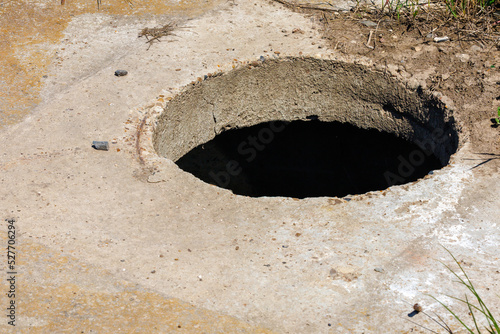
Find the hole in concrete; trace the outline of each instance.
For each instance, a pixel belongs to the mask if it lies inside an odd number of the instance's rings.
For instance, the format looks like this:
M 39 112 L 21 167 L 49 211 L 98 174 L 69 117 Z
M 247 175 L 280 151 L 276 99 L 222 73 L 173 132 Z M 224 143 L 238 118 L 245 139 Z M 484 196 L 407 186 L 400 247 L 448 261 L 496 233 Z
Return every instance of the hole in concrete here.
M 376 130 L 364 130 L 351 125 L 334 122 L 327 123 L 316 121 L 295 121 L 290 123 L 280 122 L 268 122 L 241 129 L 227 131 L 217 136 L 212 140 L 193 149 L 177 161 L 179 167 L 206 182 L 231 190 L 236 194 L 251 196 L 286 196 L 299 198 L 325 196 L 335 196 L 342 197 L 349 194 L 359 194 L 374 190 L 382 190 L 393 184 L 399 184 L 414 181 L 426 175 L 429 171 L 443 167 L 438 160 L 431 152 L 424 152 L 418 146 L 387 133 L 382 133 Z
M 288 196 L 293 197 L 342 196 L 384 189 L 392 185 L 412 182 L 447 164 L 459 145 L 457 126 L 451 113 L 439 100 L 421 89 L 411 89 L 385 74 L 369 70 L 360 65 L 308 58 L 288 58 L 284 60 L 267 60 L 256 66 L 238 69 L 220 76 L 213 77 L 188 89 L 169 102 L 159 119 L 154 135 L 154 145 L 159 154 L 176 162 L 180 168 L 207 182 L 246 196 Z

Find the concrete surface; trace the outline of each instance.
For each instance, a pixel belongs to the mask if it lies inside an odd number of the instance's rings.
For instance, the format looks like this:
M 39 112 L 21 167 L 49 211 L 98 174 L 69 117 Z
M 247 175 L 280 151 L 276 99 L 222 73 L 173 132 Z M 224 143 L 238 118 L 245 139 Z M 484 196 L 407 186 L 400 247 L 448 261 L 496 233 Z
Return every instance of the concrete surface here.
M 31 1 L 13 1 L 7 0 L 0 2 L 0 30 L 1 34 L 0 45 L 0 90 L 4 93 L 0 94 L 0 127 L 17 123 L 30 113 L 40 101 L 40 92 L 45 83 L 44 77 L 50 67 L 57 67 L 71 55 L 64 52 L 65 48 L 58 43 L 64 42 L 65 30 L 74 17 L 85 15 L 95 15 L 101 18 L 110 18 L 109 24 L 106 28 L 108 34 L 107 39 L 116 37 L 121 31 L 118 26 L 113 24 L 113 18 L 126 16 L 147 17 L 166 15 L 180 19 L 194 18 L 220 4 L 225 0 L 182 0 L 149 0 L 137 1 L 109 0 L 102 1 L 99 9 L 96 1 L 84 0 L 71 0 L 62 5 L 60 1 L 41 0 Z M 84 44 L 93 41 L 94 33 L 89 25 L 86 31 L 89 35 L 85 36 L 81 35 L 77 43 L 81 43 L 83 48 L 89 46 Z M 88 62 L 85 67 L 71 74 L 74 78 L 82 76 L 81 70 L 91 73 L 93 68 Z M 110 55 L 107 50 L 110 45 L 104 41 L 104 47 L 97 50 L 101 56 Z
M 315 198 L 300 200 L 289 198 L 247 198 L 207 184 L 180 170 L 173 162 L 156 156 L 152 144 L 153 118 L 163 110 L 164 103 L 202 75 L 231 69 L 261 57 L 306 56 L 354 61 L 317 46 L 323 43 L 310 18 L 264 1 L 230 1 L 190 21 L 168 16 L 79 15 L 72 19 L 58 47 L 62 62 L 52 63 L 36 110 L 25 121 L 1 130 L 0 191 L 2 219 L 16 218 L 16 327 L 8 326 L 5 315 L 0 324 L 3 333 L 235 333 L 239 332 L 314 333 L 396 333 L 426 331 L 406 320 L 416 302 L 450 320 L 441 307 L 426 294 L 443 299 L 461 312 L 467 311 L 445 295 L 463 296 L 463 290 L 439 261 L 453 263 L 440 244 L 451 250 L 463 264 L 493 311 L 498 313 L 499 245 L 498 206 L 500 198 L 497 172 L 481 168 L 470 169 L 478 164 L 465 137 L 459 152 L 453 156 L 450 165 L 415 183 L 348 198 Z M 149 48 L 137 35 L 142 28 L 160 25 L 175 19 L 180 24 L 174 35 Z M 7 268 L 0 283 L 2 309 L 10 304 Z M 97 151 L 90 147 L 93 140 L 109 140 L 110 151 Z M 438 330 L 422 313 L 410 320 Z M 7 247 L 8 223 L 3 222 L 0 242 Z M 116 69 L 128 70 L 127 77 L 114 77 Z M 302 29 L 305 34 L 286 34 L 296 28 Z M 355 61 L 370 66 L 366 58 Z

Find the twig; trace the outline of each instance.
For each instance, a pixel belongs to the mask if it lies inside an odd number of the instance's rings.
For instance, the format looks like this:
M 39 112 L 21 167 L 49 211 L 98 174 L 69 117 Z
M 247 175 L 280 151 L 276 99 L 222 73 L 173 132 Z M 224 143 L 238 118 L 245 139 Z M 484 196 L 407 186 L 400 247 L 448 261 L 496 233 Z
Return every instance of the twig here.
M 133 5 L 133 1 L 131 0 L 125 0 L 125 3 L 126 1 L 131 8 L 135 7 Z M 97 0 L 97 4 L 98 10 L 100 9 L 101 1 L 102 0 Z M 61 5 L 64 5 L 65 4 L 65 0 L 61 0 Z
M 403 319 L 408 321 L 414 324 L 431 332 L 436 334 L 440 334 L 439 333 L 424 326 L 416 322 L 406 318 L 401 317 L 403 318 Z
M 369 46 L 373 33 L 373 30 L 370 30 L 370 31 L 367 43 L 366 44 L 367 47 L 371 49 L 374 49 L 374 46 L 373 48 L 370 44 Z
M 171 23 L 169 23 L 159 28 L 145 28 L 139 33 L 138 37 L 142 37 L 143 35 L 147 39 L 146 43 L 150 43 L 149 44 L 148 51 L 149 49 L 155 40 L 156 41 L 160 42 L 160 38 L 165 36 L 174 35 L 172 32 L 174 29 L 175 25 Z
M 332 8 L 328 8 L 320 7 L 308 4 L 305 5 L 299 4 L 290 3 L 289 1 L 281 0 L 273 0 L 284 5 L 288 7 L 295 8 L 307 9 L 325 11 L 330 12 L 334 12 L 338 11 Z
M 432 320 L 444 329 L 449 333 L 452 333 L 451 329 L 449 329 L 449 326 L 441 319 L 443 318 L 439 317 L 435 312 L 434 315 L 436 315 L 439 319 L 440 320 L 444 322 L 441 324 L 438 320 L 435 319 L 425 312 L 421 312 L 423 313 Z
M 378 30 L 378 28 L 380 24 L 381 20 L 380 19 L 377 23 L 377 27 L 376 25 L 374 32 L 373 30 L 370 30 L 370 31 L 367 43 L 366 44 L 367 47 L 371 49 L 375 49 L 376 45 L 376 39 L 374 39 L 374 43 L 373 41 L 374 47 L 370 46 L 370 42 L 373 34 L 375 33 L 376 34 Z

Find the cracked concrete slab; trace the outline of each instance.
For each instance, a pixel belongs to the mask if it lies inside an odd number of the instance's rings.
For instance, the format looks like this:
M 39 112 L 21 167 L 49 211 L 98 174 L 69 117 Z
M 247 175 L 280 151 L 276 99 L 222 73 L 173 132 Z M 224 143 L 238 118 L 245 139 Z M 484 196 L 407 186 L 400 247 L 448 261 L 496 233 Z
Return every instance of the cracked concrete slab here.
M 154 16 L 75 15 L 58 45 L 61 61 L 51 64 L 37 109 L 22 122 L 3 129 L 0 168 L 2 220 L 14 217 L 17 234 L 17 328 L 8 325 L 6 316 L 0 326 L 2 332 L 167 333 L 179 331 L 190 333 L 274 332 L 281 333 L 366 333 L 407 332 L 417 327 L 404 319 L 418 301 L 430 312 L 441 309 L 426 293 L 453 302 L 444 295 L 460 292 L 448 271 L 435 260 L 451 263 L 441 244 L 467 264 L 467 271 L 481 289 L 498 289 L 498 247 L 500 236 L 498 222 L 499 187 L 490 186 L 499 174 L 476 169 L 469 145 L 465 142 L 446 167 L 415 183 L 345 198 L 251 198 L 236 195 L 203 182 L 180 170 L 172 161 L 157 156 L 151 143 L 155 116 L 161 112 L 166 102 L 209 73 L 226 72 L 263 57 L 308 56 L 371 65 L 367 59 L 355 59 L 328 51 L 311 18 L 266 1 L 230 1 L 205 14 L 188 20 L 168 15 Z M 142 28 L 173 21 L 178 23 L 175 35 L 149 47 L 137 34 Z M 93 139 L 110 141 L 110 151 L 95 151 L 91 146 Z M 7 223 L 3 223 L 0 242 L 7 247 Z M 431 320 L 418 316 L 411 319 L 427 326 Z M 126 77 L 113 76 L 116 69 L 128 70 Z M 0 306 L 8 306 L 9 297 L 2 292 Z M 496 311 L 500 305 L 493 295 L 488 300 Z M 0 290 L 9 291 L 8 281 L 1 279 Z M 305 34 L 288 33 L 299 27 Z M 457 303 L 453 304 L 461 312 L 467 312 Z

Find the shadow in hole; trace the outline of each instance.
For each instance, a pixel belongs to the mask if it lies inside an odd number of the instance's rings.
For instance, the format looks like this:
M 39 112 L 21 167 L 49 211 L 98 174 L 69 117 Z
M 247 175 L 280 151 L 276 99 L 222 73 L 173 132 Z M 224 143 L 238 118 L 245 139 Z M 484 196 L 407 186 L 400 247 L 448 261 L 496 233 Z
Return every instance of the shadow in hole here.
M 431 171 L 442 167 L 437 158 L 427 152 L 423 152 L 418 146 L 387 133 L 383 133 L 376 130 L 364 130 L 348 124 L 333 122 L 322 122 L 314 121 L 274 122 L 262 123 L 251 127 L 226 131 L 208 142 L 193 149 L 176 162 L 181 169 L 191 173 L 206 182 L 231 190 L 236 194 L 251 196 L 283 196 L 300 198 L 326 196 L 335 196 L 342 197 L 349 194 L 359 194 L 371 191 L 385 189 L 394 183 L 399 184 L 411 182 L 423 177 Z M 421 157 L 418 161 L 411 158 L 416 156 Z

